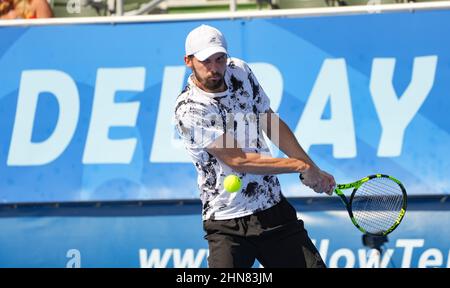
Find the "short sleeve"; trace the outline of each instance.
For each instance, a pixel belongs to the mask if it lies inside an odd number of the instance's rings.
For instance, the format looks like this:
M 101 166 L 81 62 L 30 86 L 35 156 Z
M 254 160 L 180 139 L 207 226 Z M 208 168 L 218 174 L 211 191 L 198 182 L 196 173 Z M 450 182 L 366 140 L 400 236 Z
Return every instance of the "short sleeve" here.
M 253 98 L 255 102 L 256 107 L 259 113 L 267 113 L 270 108 L 270 100 L 266 94 L 262 87 L 257 80 L 253 72 L 247 64 L 245 64 L 244 68 L 248 74 L 247 73 L 248 77 L 253 94 Z
M 175 112 L 175 126 L 178 133 L 188 148 L 195 149 L 202 149 L 207 147 L 224 133 L 223 123 L 222 118 L 217 108 L 212 105 L 207 105 L 202 103 L 188 102 L 190 103 L 185 103 L 178 106 Z

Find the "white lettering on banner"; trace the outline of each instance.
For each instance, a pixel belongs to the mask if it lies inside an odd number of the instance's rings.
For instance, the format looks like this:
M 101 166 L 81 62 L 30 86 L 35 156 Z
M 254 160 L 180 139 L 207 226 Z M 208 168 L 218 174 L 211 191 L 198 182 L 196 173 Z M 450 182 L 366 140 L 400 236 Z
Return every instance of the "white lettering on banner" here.
M 156 122 L 152 148 L 150 154 L 150 162 L 155 163 L 181 163 L 179 162 L 186 163 L 191 161 L 189 156 L 186 152 L 182 140 L 176 137 L 173 120 L 174 106 L 176 98 L 182 91 L 184 83 L 184 78 L 186 71 L 186 66 L 169 66 L 164 69 L 163 78 L 159 103 L 159 107 Z
M 413 249 L 416 248 L 425 246 L 424 245 L 424 240 L 422 239 L 412 239 L 414 240 L 408 239 L 401 239 L 397 240 L 396 245 L 398 247 L 403 247 L 404 251 L 403 258 L 401 266 L 403 268 L 409 268 L 411 265 L 411 261 L 413 253 Z
M 402 254 L 402 259 L 401 268 L 408 268 L 412 266 L 421 268 L 432 267 L 441 267 L 444 263 L 443 257 L 444 253 L 438 249 L 432 248 L 425 250 L 418 258 L 417 264 L 411 265 L 414 248 L 418 248 L 423 247 L 425 243 L 424 239 L 397 239 L 394 249 L 385 249 L 381 258 L 378 251 L 374 249 L 357 249 L 359 263 L 358 267 L 365 268 L 378 268 L 376 267 L 386 268 L 390 264 L 394 265 L 392 258 L 395 251 L 401 252 L 397 248 L 405 248 Z M 322 258 L 330 268 L 341 267 L 341 268 L 346 267 L 348 268 L 355 267 L 355 256 L 353 251 L 347 248 L 342 248 L 332 252 L 328 262 L 327 256 L 329 248 L 330 239 L 322 239 L 317 247 Z M 450 251 L 449 251 L 447 267 L 450 267 Z M 312 239 L 313 244 L 316 245 L 316 240 Z
M 359 263 L 359 267 L 362 268 L 387 268 L 389 264 L 390 259 L 392 258 L 392 254 L 394 253 L 393 249 L 388 249 L 384 252 L 382 258 L 380 254 L 376 249 L 372 249 L 368 250 L 359 249 L 358 251 Z
M 434 81 L 438 56 L 427 56 L 425 57 L 416 57 L 414 60 L 411 82 L 401 97 L 398 97 L 393 86 L 392 81 L 396 62 L 395 58 L 377 58 L 373 60 L 372 71 L 370 80 L 370 89 L 373 100 L 382 128 L 382 132 L 377 154 L 379 157 L 395 157 L 401 155 L 404 133 L 407 127 L 418 111 L 427 97 L 433 85 Z
M 66 257 L 70 259 L 67 263 L 66 266 L 66 268 L 81 268 L 81 254 L 79 250 L 77 249 L 69 249 L 66 254 Z
M 440 267 L 443 263 L 443 255 L 439 249 L 433 248 L 432 249 L 428 249 L 421 255 L 419 259 L 418 268 L 423 268 Z
M 197 268 L 200 267 L 204 259 L 206 259 L 208 254 L 208 250 L 206 249 L 200 249 L 197 254 L 196 256 L 194 253 L 194 249 L 186 249 L 182 256 L 181 254 L 181 250 L 179 249 L 174 249 L 173 252 L 173 257 L 174 267 L 177 268 L 188 268 L 193 267 Z
M 329 239 L 322 239 L 317 247 L 322 258 L 326 262 L 330 268 L 343 267 L 351 268 L 356 266 L 354 252 L 347 248 L 338 249 L 331 254 L 329 261 L 328 261 L 327 256 L 329 248 Z M 358 267 L 363 268 L 385 268 L 392 264 L 392 259 L 395 249 L 390 248 L 383 251 L 382 258 L 376 249 L 357 249 L 359 263 Z M 414 248 L 418 248 L 423 247 L 425 243 L 424 239 L 397 239 L 395 248 L 404 248 L 402 255 L 402 259 L 401 268 L 407 268 L 411 267 Z M 424 251 L 418 258 L 417 265 L 412 266 L 422 268 L 431 267 L 438 267 L 442 266 L 444 262 L 443 257 L 443 253 L 438 249 L 432 248 Z M 450 267 L 450 252 L 449 250 L 448 260 L 447 267 Z M 316 240 L 312 239 L 313 244 L 316 245 Z
M 335 268 L 339 267 L 346 268 L 351 268 L 355 266 L 355 256 L 351 249 L 343 248 L 339 249 L 332 254 L 328 265 L 331 268 Z M 340 259 L 344 259 L 345 260 L 345 264 L 340 266 L 338 264 Z
M 161 259 L 160 249 L 152 249 L 150 256 L 149 257 L 146 249 L 140 249 L 139 252 L 140 267 L 143 268 L 162 268 L 167 267 L 167 265 L 172 255 L 172 250 L 174 249 L 166 249 L 163 254 L 163 256 Z
M 270 106 L 274 112 L 278 111 L 279 106 L 281 103 L 283 92 L 283 78 L 281 73 L 279 69 L 275 66 L 271 64 L 267 63 L 250 63 L 249 66 L 257 79 L 259 83 L 266 93 L 270 98 Z M 276 158 L 280 152 L 277 146 L 273 144 L 265 134 L 262 134 L 265 140 L 271 153 Z M 278 140 L 278 129 L 272 129 L 272 137 L 275 143 L 279 143 Z M 278 127 L 278 119 L 270 124 L 274 127 Z
M 351 158 L 356 157 L 356 140 L 349 87 L 347 75 L 346 64 L 344 59 L 326 59 L 323 64 L 309 98 L 304 108 L 303 113 L 294 134 L 307 152 L 312 145 L 321 144 L 329 144 L 333 145 L 333 156 L 336 158 Z M 321 119 L 328 101 L 330 101 L 331 113 L 330 119 Z
M 162 258 L 160 249 L 152 249 L 149 257 L 147 249 L 139 249 L 140 268 L 163 268 L 168 267 L 169 260 L 173 259 L 173 268 L 196 268 L 201 267 L 202 263 L 207 259 L 208 255 L 208 249 L 199 249 L 195 256 L 194 249 L 188 249 L 185 250 L 182 255 L 180 249 L 165 249 Z
M 103 68 L 98 70 L 91 120 L 86 141 L 86 145 L 83 157 L 83 163 L 87 164 L 104 163 L 130 163 L 133 157 L 137 140 L 132 138 L 117 140 L 112 140 L 108 137 L 109 129 L 114 126 L 125 126 L 134 127 L 136 124 L 140 103 L 136 102 L 116 103 L 114 99 L 117 91 L 134 91 L 139 92 L 143 91 L 145 82 L 145 68 L 141 67 L 135 68 Z
M 32 71 L 24 71 L 21 76 L 15 119 L 11 142 L 7 161 L 7 165 L 12 166 L 23 166 L 44 165 L 50 163 L 61 155 L 71 140 L 77 126 L 80 106 L 78 92 L 76 85 L 72 78 L 64 72 L 52 70 L 36 70 Z M 59 113 L 56 125 L 54 131 L 46 140 L 39 143 L 33 143 L 31 140 L 39 94 L 45 92 L 52 93 L 58 103 Z
M 330 243 L 330 239 L 322 239 L 317 246 L 315 238 L 311 240 L 316 246 L 322 258 L 329 268 L 351 268 L 355 267 L 366 268 L 378 268 L 397 267 L 401 266 L 402 268 L 415 267 L 423 268 L 430 267 L 440 267 L 444 265 L 443 252 L 436 248 L 427 249 L 418 255 L 417 251 L 412 264 L 413 249 L 423 247 L 425 243 L 424 239 L 398 239 L 394 247 L 387 249 L 383 249 L 382 256 L 376 249 L 360 249 L 340 248 L 333 251 L 329 251 Z M 207 266 L 208 249 L 195 249 L 191 248 L 183 249 L 171 249 L 152 249 L 149 256 L 146 249 L 139 249 L 139 260 L 141 268 L 163 268 L 167 267 L 184 268 L 195 268 Z M 401 261 L 401 265 L 397 266 L 393 259 L 394 252 L 399 258 L 395 261 Z M 450 267 L 450 250 L 449 252 L 447 266 Z M 326 256 L 330 254 L 329 258 Z
M 7 166 L 22 166 L 45 165 L 57 159 L 64 151 L 72 139 L 78 123 L 80 106 L 78 90 L 72 78 L 63 72 L 52 70 L 33 70 L 22 73 L 10 149 L 8 155 Z M 114 102 L 117 91 L 130 91 L 141 92 L 144 88 L 146 71 L 144 67 L 132 68 L 102 68 L 98 70 L 90 122 L 82 159 L 83 164 L 129 164 L 135 155 L 137 140 L 134 136 L 123 139 L 109 139 L 110 128 L 120 126 L 135 127 L 140 106 L 140 102 Z M 313 88 L 295 130 L 295 134 L 306 151 L 313 145 L 332 145 L 334 158 L 353 158 L 357 156 L 356 138 L 346 63 L 344 59 L 325 59 Z M 403 141 L 405 130 L 419 110 L 433 86 L 438 56 L 415 57 L 412 75 L 412 80 L 399 100 L 391 84 L 395 66 L 395 59 L 374 59 L 370 84 L 370 90 L 382 129 L 377 155 L 384 157 L 395 157 L 401 155 Z M 167 66 L 164 71 L 162 86 L 153 142 L 148 158 L 149 162 L 170 163 L 189 163 L 190 159 L 181 142 L 176 136 L 173 121 L 173 103 L 183 87 L 186 70 L 186 66 Z M 56 126 L 52 134 L 44 141 L 37 143 L 31 141 L 35 118 L 39 94 L 43 92 L 51 92 L 58 102 L 59 112 Z M 265 63 L 254 63 L 249 65 L 270 97 L 272 110 L 277 111 L 282 98 L 283 88 L 283 80 L 280 72 L 275 66 Z M 321 119 L 329 102 L 331 111 L 329 119 Z M 273 155 L 278 155 L 278 150 L 273 144 L 269 144 Z
M 384 253 L 380 264 L 380 255 L 378 251 L 374 249 L 366 250 L 368 249 L 358 249 L 358 253 L 359 267 L 363 268 L 367 268 L 388 267 L 389 262 L 391 261 L 392 255 L 395 251 L 392 249 L 388 249 Z M 343 267 L 339 265 L 339 260 L 345 258 L 346 261 L 344 267 L 354 267 L 355 263 L 355 257 L 350 249 L 345 248 L 343 249 L 339 249 L 332 253 L 329 263 L 329 267 Z M 318 247 L 319 253 L 324 261 L 327 262 L 327 258 L 329 247 L 330 239 L 322 239 Z M 313 244 L 316 245 L 316 240 L 312 239 Z M 349 250 L 351 253 L 353 254 L 349 254 Z

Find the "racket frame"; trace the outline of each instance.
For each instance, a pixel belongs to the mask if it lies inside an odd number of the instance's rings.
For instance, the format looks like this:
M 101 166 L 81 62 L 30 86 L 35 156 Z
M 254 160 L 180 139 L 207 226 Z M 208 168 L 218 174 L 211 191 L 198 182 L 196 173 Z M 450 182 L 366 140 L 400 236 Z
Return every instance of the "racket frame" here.
M 346 184 L 337 184 L 334 190 L 334 192 L 338 195 L 345 206 L 352 222 L 361 232 L 366 234 L 378 236 L 383 236 L 387 235 L 396 229 L 402 220 L 405 214 L 407 206 L 407 197 L 406 190 L 402 183 L 397 179 L 391 176 L 383 174 L 374 174 L 361 179 L 352 183 Z M 403 196 L 402 203 L 402 207 L 397 218 L 392 226 L 382 233 L 380 234 L 374 234 L 368 232 L 358 224 L 353 214 L 351 205 L 353 200 L 354 196 L 361 185 L 366 182 L 374 178 L 388 178 L 392 180 L 398 184 L 401 189 Z M 353 188 L 349 201 L 342 191 L 343 190 L 351 189 Z

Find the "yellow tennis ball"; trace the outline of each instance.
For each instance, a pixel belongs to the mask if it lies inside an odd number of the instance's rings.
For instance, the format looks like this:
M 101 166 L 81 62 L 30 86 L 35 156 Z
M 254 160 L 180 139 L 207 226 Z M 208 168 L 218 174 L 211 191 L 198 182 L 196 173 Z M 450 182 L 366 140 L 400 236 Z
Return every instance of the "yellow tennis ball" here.
M 227 192 L 233 193 L 238 191 L 241 189 L 242 183 L 241 179 L 238 176 L 234 175 L 228 175 L 224 180 L 224 187 Z

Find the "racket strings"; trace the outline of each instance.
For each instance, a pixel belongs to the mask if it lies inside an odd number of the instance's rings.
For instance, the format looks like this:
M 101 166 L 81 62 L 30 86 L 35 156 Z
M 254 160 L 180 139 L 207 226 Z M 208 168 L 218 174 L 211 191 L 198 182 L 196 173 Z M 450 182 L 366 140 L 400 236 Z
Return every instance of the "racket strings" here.
M 375 189 L 366 189 L 359 191 L 358 196 L 355 200 L 353 209 L 356 220 L 368 233 L 378 234 L 390 228 L 395 222 L 398 215 L 398 211 L 401 209 L 401 205 L 399 205 L 399 201 L 395 201 L 395 197 L 385 197 L 383 198 L 378 195 L 374 195 Z
M 373 234 L 382 234 L 395 224 L 403 205 L 403 195 L 401 187 L 394 181 L 388 178 L 373 178 L 361 185 L 356 192 L 352 200 L 352 212 L 357 223 L 366 231 Z
M 364 226 L 365 230 L 371 233 L 377 234 L 387 230 L 394 224 L 400 210 L 401 206 L 392 201 L 393 197 L 384 198 L 385 202 L 382 202 L 381 197 L 375 197 L 371 194 L 364 193 L 366 195 L 359 195 L 362 197 L 358 197 L 359 203 L 364 205 L 360 205 L 356 204 L 354 210 L 353 208 L 355 217 L 360 225 Z

